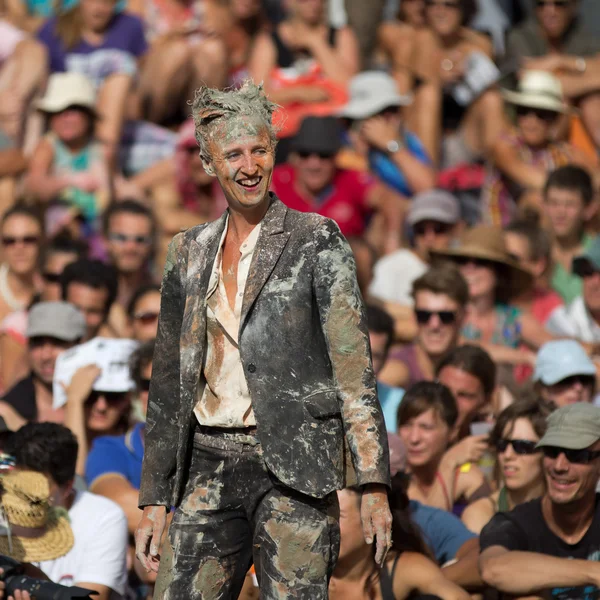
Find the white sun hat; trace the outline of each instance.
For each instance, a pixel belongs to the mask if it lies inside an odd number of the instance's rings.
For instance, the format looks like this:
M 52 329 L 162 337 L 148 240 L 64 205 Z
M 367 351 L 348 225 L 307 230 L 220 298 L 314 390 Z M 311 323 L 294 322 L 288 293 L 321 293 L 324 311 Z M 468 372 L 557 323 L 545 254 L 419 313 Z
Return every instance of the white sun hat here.
M 570 108 L 565 101 L 560 80 L 552 74 L 545 71 L 536 70 L 524 71 L 523 77 L 520 80 L 516 91 L 502 89 L 502 95 L 507 102 L 515 105 L 541 109 L 559 113 L 565 113 L 570 112 Z
M 45 95 L 36 103 L 36 108 L 41 111 L 48 113 L 58 113 L 70 107 L 75 106 L 84 108 L 96 116 L 96 94 L 95 89 L 92 83 L 85 75 L 75 72 L 61 73 L 53 73 L 49 78 Z

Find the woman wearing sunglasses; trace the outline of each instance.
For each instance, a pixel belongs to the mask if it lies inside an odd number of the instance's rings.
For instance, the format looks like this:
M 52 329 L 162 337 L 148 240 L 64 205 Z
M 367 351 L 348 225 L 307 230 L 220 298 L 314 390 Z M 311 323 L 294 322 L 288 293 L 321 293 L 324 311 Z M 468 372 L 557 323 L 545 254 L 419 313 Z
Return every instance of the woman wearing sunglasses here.
M 129 304 L 127 310 L 131 328 L 131 337 L 137 341 L 142 342 L 146 342 L 156 338 L 160 308 L 160 286 L 156 284 L 148 284 L 141 287 L 136 291 Z
M 488 172 L 482 193 L 482 220 L 486 223 L 505 226 L 513 220 L 519 209 L 527 204 L 537 210 L 541 201 L 541 193 L 550 172 L 563 165 L 574 163 L 594 172 L 594 163 L 571 144 L 557 140 L 561 115 L 569 113 L 569 108 L 564 100 L 561 83 L 555 76 L 544 71 L 526 71 L 520 81 L 516 91 L 503 90 L 503 98 L 514 107 L 515 121 L 513 130 L 504 133 L 496 139 L 491 151 Z
M 546 419 L 551 411 L 547 405 L 532 397 L 516 401 L 501 412 L 490 435 L 490 446 L 496 450 L 498 471 L 501 483 L 500 488 L 490 496 L 480 499 L 467 507 L 462 516 L 463 523 L 473 532 L 479 534 L 481 530 L 497 512 L 512 510 L 517 505 L 542 496 L 545 490 L 545 484 L 542 466 L 542 451 L 536 448 L 536 444 L 546 432 Z

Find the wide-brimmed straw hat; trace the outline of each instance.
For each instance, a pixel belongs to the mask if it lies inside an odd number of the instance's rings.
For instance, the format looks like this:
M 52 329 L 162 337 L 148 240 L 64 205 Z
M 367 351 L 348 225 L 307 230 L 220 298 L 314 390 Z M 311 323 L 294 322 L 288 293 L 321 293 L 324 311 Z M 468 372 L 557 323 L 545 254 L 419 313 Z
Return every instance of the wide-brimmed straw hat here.
M 94 117 L 97 117 L 96 102 L 96 93 L 93 84 L 85 75 L 74 72 L 68 72 L 64 73 L 54 73 L 49 78 L 45 95 L 34 104 L 38 110 L 51 114 L 61 112 L 70 107 L 78 107 L 83 108 L 90 112 Z
M 559 79 L 546 71 L 531 70 L 525 72 L 520 80 L 516 91 L 508 90 L 505 89 L 501 90 L 502 95 L 507 102 L 515 105 L 541 109 L 559 113 L 565 113 L 570 112 L 570 108 L 564 99 L 562 85 Z
M 8 473 L 2 477 L 0 482 L 3 488 L 2 505 L 7 519 L 12 528 L 11 543 L 6 532 L 0 533 L 0 553 L 24 562 L 35 562 L 55 559 L 68 553 L 74 545 L 74 537 L 65 509 L 50 507 L 50 492 L 48 480 L 42 473 L 16 470 Z
M 489 261 L 505 268 L 508 274 L 509 282 L 499 281 L 499 286 L 506 290 L 511 297 L 527 290 L 533 284 L 533 275 L 528 271 L 524 269 L 515 261 L 511 257 L 506 247 L 502 229 L 494 226 L 480 225 L 467 230 L 460 239 L 457 247 L 444 250 L 430 250 L 431 257 L 454 260 L 461 258 L 471 258 Z

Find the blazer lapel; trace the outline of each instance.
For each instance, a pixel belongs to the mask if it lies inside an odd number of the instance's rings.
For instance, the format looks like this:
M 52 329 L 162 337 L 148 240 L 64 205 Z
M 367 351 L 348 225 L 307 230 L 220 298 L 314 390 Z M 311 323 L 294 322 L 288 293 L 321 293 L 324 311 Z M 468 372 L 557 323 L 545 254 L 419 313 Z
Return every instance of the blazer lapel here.
M 261 229 L 250 268 L 245 289 L 240 320 L 240 335 L 246 319 L 251 308 L 274 268 L 289 238 L 291 232 L 284 230 L 285 218 L 288 208 L 273 194 L 272 202 L 262 222 Z

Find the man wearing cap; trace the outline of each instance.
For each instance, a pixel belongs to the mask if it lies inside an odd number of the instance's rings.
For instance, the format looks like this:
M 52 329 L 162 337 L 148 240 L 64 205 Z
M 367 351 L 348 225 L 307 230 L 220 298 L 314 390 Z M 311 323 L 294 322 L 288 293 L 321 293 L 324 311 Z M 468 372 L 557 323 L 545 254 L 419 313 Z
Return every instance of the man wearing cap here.
M 541 347 L 537 355 L 533 379 L 536 389 L 542 398 L 557 408 L 580 402 L 592 402 L 596 385 L 596 367 L 580 344 L 573 340 L 557 340 L 548 342 Z
M 543 497 L 517 506 L 512 511 L 497 513 L 480 534 L 480 568 L 483 580 L 490 586 L 512 596 L 538 596 L 549 591 L 551 598 L 567 599 L 599 598 L 600 592 L 600 503 L 596 494 L 596 487 L 600 474 L 600 408 L 587 403 L 577 403 L 557 409 L 548 419 L 548 430 L 536 446 L 543 452 L 543 468 L 548 489 Z
M 561 307 L 553 313 L 546 326 L 549 331 L 555 334 L 576 338 L 578 341 L 596 344 L 600 343 L 600 235 L 591 242 L 587 250 L 581 255 L 573 259 L 572 268 L 573 272 L 582 278 L 582 295 L 578 296 L 568 307 Z
M 413 282 L 429 269 L 429 250 L 445 250 L 459 236 L 462 226 L 459 201 L 456 197 L 445 191 L 439 190 L 430 190 L 417 195 L 412 200 L 407 220 L 412 229 L 413 237 L 413 249 L 400 249 L 380 259 L 375 266 L 374 278 L 369 288 L 370 295 L 384 302 L 389 302 L 409 306 L 413 306 L 412 289 Z
M 28 361 L 31 366 L 31 373 L 7 392 L 0 403 L 0 412 L 11 429 L 17 429 L 26 421 L 44 421 L 63 422 L 65 412 L 61 409 L 55 410 L 53 406 L 52 385 L 56 359 L 61 352 L 75 345 L 85 336 L 86 330 L 85 318 L 78 309 L 66 302 L 42 302 L 34 306 L 29 313 L 26 334 L 28 341 Z M 13 419 L 5 410 L 7 406 L 16 414 Z
M 339 169 L 336 165 L 336 157 L 341 147 L 342 131 L 338 120 L 333 117 L 306 117 L 293 141 L 289 163 L 277 166 L 273 171 L 272 189 L 287 207 L 302 212 L 315 212 L 336 221 L 343 235 L 349 238 L 363 235 L 367 227 L 368 217 L 374 213 L 381 217 L 385 237 L 376 239 L 381 244 L 378 250 L 389 251 L 396 249 L 400 242 L 401 228 L 404 211 L 404 199 L 386 186 L 377 183 L 376 179 L 369 174 L 349 169 Z

